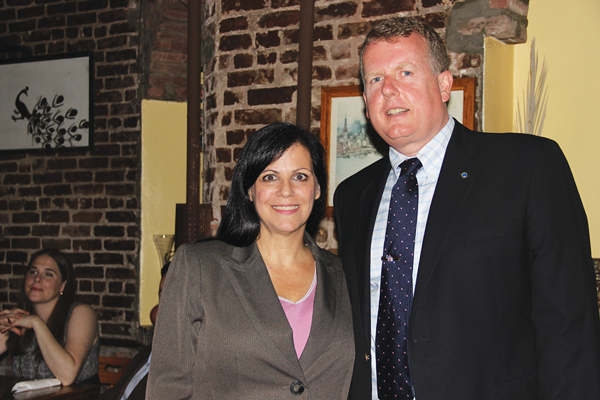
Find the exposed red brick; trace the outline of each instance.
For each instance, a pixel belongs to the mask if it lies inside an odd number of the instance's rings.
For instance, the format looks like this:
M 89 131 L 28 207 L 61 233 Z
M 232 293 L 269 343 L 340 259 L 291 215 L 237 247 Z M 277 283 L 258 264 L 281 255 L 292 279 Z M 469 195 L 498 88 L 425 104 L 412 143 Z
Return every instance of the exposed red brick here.
M 290 11 L 275 12 L 266 14 L 259 19 L 258 23 L 258 27 L 265 28 L 286 27 L 298 24 L 300 15 L 298 11 L 294 10 Z
M 222 10 L 226 13 L 232 11 L 243 11 L 258 10 L 266 8 L 266 0 L 222 0 L 221 4 Z
M 236 72 L 232 72 L 227 74 L 227 86 L 230 87 L 247 86 L 253 84 L 257 85 L 262 84 L 272 83 L 275 78 L 273 69 L 259 69 L 255 70 L 243 71 Z
M 240 144 L 244 142 L 246 138 L 246 132 L 243 130 L 236 130 L 232 131 L 227 131 L 226 135 L 227 139 L 227 144 L 229 145 L 233 145 Z
M 489 4 L 490 8 L 508 8 L 509 0 L 489 0 Z M 433 0 L 429 0 L 427 1 L 431 1 Z
M 100 212 L 78 212 L 74 214 L 73 215 L 73 222 L 82 223 L 98 223 L 101 221 L 102 217 L 102 213 Z
M 248 91 L 248 104 L 251 105 L 280 104 L 285 103 L 291 103 L 293 95 L 297 91 L 297 86 L 289 86 L 287 87 L 278 88 L 258 89 L 252 89 Z
M 258 47 L 262 47 L 266 48 L 275 47 L 279 46 L 281 44 L 281 40 L 279 36 L 279 31 L 270 31 L 265 33 L 257 33 L 256 38 L 256 43 Z
M 272 8 L 279 8 L 284 7 L 295 6 L 300 5 L 301 0 L 272 0 Z
M 222 20 L 219 25 L 219 32 L 224 33 L 240 30 L 244 30 L 248 28 L 248 22 L 247 18 L 242 16 L 243 17 L 238 17 Z
M 93 284 L 93 291 L 96 293 L 100 293 L 105 291 L 106 289 L 106 282 L 100 281 L 94 281 Z
M 28 226 L 8 226 L 4 228 L 4 235 L 9 236 L 27 236 L 32 232 L 32 228 Z M 34 236 L 45 236 L 43 235 L 37 234 Z M 36 228 L 35 226 L 34 229 Z
M 37 213 L 27 212 L 23 212 L 25 213 L 14 213 L 12 216 L 12 221 L 10 221 L 14 224 L 31 223 L 38 223 L 40 220 L 40 215 Z M 49 221 L 44 221 L 47 222 Z
M 274 64 L 277 60 L 277 53 L 273 52 L 269 53 L 259 53 L 257 56 L 257 63 L 260 65 L 270 64 Z
M 231 51 L 236 50 L 247 49 L 252 46 L 252 40 L 250 35 L 246 34 L 236 35 L 224 36 L 220 39 L 219 48 L 220 51 Z
M 416 9 L 416 0 L 374 0 L 370 2 L 363 3 L 363 10 L 361 16 L 365 18 L 387 15 L 398 13 L 404 11 L 412 11 Z
M 298 51 L 296 50 L 291 50 L 283 52 L 280 56 L 280 60 L 282 64 L 296 63 L 298 60 Z
M 41 225 L 33 226 L 31 231 L 33 236 L 58 236 L 60 232 L 60 227 L 61 226 L 57 225 L 43 224 L 45 225 Z
M 247 68 L 251 67 L 254 60 L 254 56 L 251 54 L 236 54 L 233 58 L 233 64 L 235 68 Z
M 221 119 L 221 125 L 224 126 L 229 126 L 231 123 L 231 112 L 224 113 Z
M 216 151 L 216 156 L 217 162 L 222 163 L 226 163 L 231 162 L 231 149 L 227 148 L 217 148 Z
M 362 21 L 362 22 L 342 24 L 339 25 L 338 30 L 338 40 L 342 40 L 364 35 L 366 35 L 372 27 L 371 23 L 367 21 Z
M 87 225 L 74 225 L 70 224 L 66 226 L 62 226 L 61 232 L 63 236 L 72 237 L 89 237 L 91 234 L 91 226 Z
M 312 78 L 318 80 L 328 80 L 332 78 L 332 72 L 330 67 L 326 66 L 315 66 L 314 68 L 313 66 L 313 71 Z
M 102 244 L 101 240 L 95 239 L 87 239 L 83 240 L 73 240 L 72 244 L 73 246 L 73 250 L 76 251 L 94 251 L 101 250 L 102 248 Z
M 71 248 L 71 240 L 66 238 L 57 239 L 43 238 L 41 242 L 41 247 L 44 248 L 56 248 L 62 250 L 70 250 Z
M 321 46 L 315 46 L 313 49 L 313 61 L 326 61 L 327 59 L 327 52 L 325 48 Z
M 314 28 L 314 33 L 313 37 L 315 41 L 322 41 L 333 40 L 333 28 L 330 24 L 326 26 L 318 26 Z
M 340 3 L 330 4 L 323 8 L 317 9 L 315 13 L 315 22 L 319 22 L 334 19 L 345 18 L 353 16 L 356 14 L 359 5 L 355 2 L 344 2 Z M 401 2 L 407 0 L 387 0 L 394 2 Z M 364 7 L 367 7 L 369 3 L 364 3 Z
M 336 68 L 335 73 L 335 78 L 340 81 L 358 78 L 360 74 L 359 71 L 358 65 L 354 64 L 355 65 L 347 66 L 340 66 Z
M 236 110 L 234 116 L 235 121 L 241 125 L 265 125 L 281 121 L 282 119 L 282 113 L 281 109 L 258 109 Z

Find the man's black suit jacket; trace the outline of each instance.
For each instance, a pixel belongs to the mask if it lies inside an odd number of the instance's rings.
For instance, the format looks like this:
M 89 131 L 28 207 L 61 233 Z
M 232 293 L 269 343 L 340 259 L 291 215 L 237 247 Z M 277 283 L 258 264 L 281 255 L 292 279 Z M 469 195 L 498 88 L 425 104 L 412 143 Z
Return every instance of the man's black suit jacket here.
M 99 400 L 120 400 L 129 383 L 141 367 L 146 364 L 151 353 L 151 345 L 142 348 L 129 363 L 126 367 L 118 382 L 115 385 L 100 396 Z M 145 398 L 148 374 L 136 385 L 127 400 L 144 400 Z
M 457 122 L 446 152 L 427 221 L 409 327 L 409 360 L 417 400 L 553 399 L 600 400 L 600 331 L 587 219 L 569 166 L 558 145 L 551 140 L 524 134 L 490 134 L 471 131 Z M 386 157 L 340 183 L 334 201 L 338 240 L 352 303 L 356 345 L 356 362 L 349 399 L 371 399 L 370 361 L 369 272 L 371 238 L 377 210 L 391 165 Z

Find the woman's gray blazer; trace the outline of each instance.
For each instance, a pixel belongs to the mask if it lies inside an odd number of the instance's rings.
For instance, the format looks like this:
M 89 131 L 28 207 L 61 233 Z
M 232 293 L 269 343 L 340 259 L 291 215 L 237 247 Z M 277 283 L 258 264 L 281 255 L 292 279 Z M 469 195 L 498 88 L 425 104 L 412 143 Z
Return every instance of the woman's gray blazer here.
M 305 240 L 311 248 L 317 267 L 317 284 L 311 332 L 300 360 L 296 356 L 291 329 L 256 244 L 242 248 L 234 247 L 219 241 L 208 241 L 184 245 L 178 249 L 170 268 L 162 295 L 154 338 L 146 400 L 182 399 L 321 399 L 326 400 L 347 399 L 353 366 L 354 354 L 353 331 L 349 299 L 343 271 L 338 257 L 319 248 L 309 236 L 305 234 Z

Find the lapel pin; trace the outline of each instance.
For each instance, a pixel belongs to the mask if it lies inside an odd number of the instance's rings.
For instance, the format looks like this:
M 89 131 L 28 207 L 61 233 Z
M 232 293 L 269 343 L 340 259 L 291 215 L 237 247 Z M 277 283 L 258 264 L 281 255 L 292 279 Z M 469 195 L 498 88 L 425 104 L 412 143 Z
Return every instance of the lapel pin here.
M 468 173 L 467 172 L 463 172 L 459 175 L 464 179 L 468 177 Z

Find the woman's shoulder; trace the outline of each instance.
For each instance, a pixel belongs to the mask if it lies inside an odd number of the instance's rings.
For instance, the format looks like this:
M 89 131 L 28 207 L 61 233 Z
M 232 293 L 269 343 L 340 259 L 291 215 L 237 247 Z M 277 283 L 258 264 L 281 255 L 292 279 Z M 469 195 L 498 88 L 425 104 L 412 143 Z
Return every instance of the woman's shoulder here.
M 75 302 L 71 305 L 71 309 L 66 322 L 64 336 L 66 342 L 69 332 L 77 332 L 79 337 L 80 331 L 94 336 L 94 340 L 95 342 L 98 335 L 97 318 L 94 310 L 90 305 L 83 303 Z
M 201 239 L 191 243 L 184 244 L 179 247 L 177 251 L 181 251 L 182 253 L 193 254 L 202 254 L 205 256 L 212 254 L 221 254 L 225 252 L 230 252 L 235 246 L 226 243 L 220 239 L 210 237 L 212 238 Z
M 72 308 L 72 313 L 85 314 L 91 314 L 95 315 L 95 312 L 93 308 L 89 305 L 85 303 L 74 302 Z
M 69 322 L 73 320 L 80 321 L 84 321 L 82 322 L 88 321 L 96 323 L 96 314 L 94 310 L 90 305 L 83 303 L 73 302 L 67 320 Z

